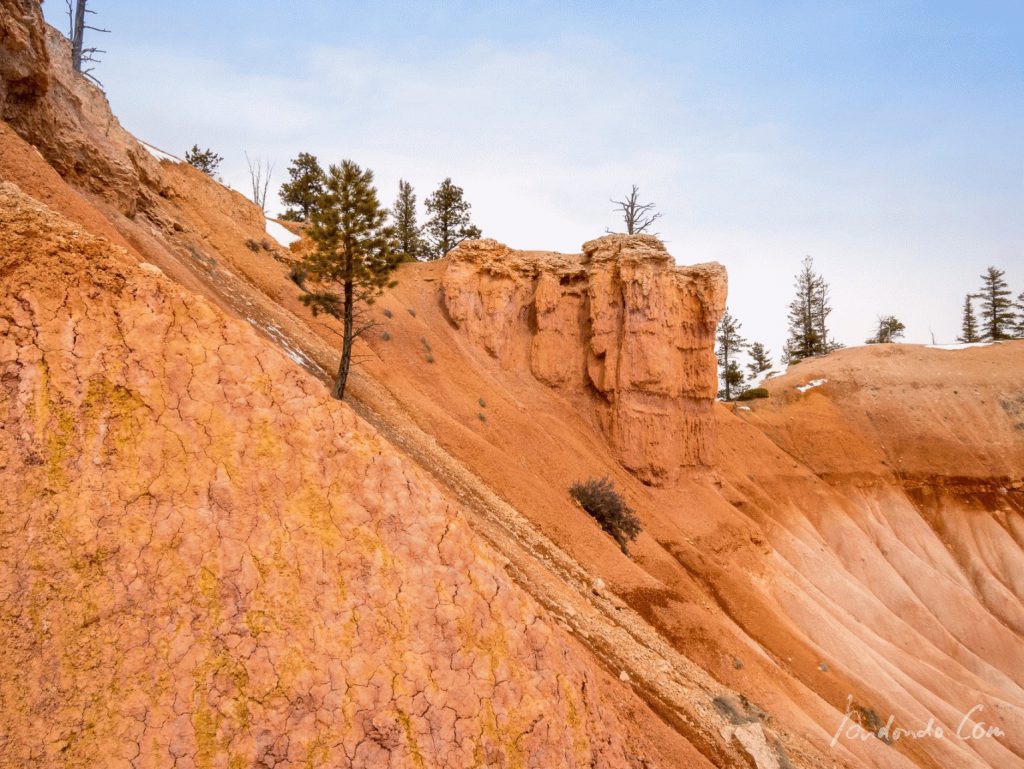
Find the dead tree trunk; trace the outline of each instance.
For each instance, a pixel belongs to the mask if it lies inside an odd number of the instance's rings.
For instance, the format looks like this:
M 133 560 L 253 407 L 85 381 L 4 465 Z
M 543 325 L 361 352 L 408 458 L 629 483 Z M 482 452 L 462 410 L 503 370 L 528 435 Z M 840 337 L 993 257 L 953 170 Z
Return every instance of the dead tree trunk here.
M 72 64 L 74 69 L 97 82 L 95 78 L 90 75 L 91 69 L 83 70 L 83 63 L 98 62 L 94 54 L 107 52 L 96 47 L 84 48 L 84 33 L 86 29 L 107 33 L 109 30 L 92 26 L 86 23 L 86 15 L 97 13 L 87 8 L 87 0 L 66 0 L 69 23 L 69 38 L 71 45 Z
M 263 160 L 259 158 L 251 159 L 246 152 L 246 159 L 249 171 L 254 203 L 258 205 L 265 214 L 266 210 L 266 203 L 270 181 L 274 165 L 269 159 Z
M 632 185 L 630 193 L 621 201 L 611 200 L 616 206 L 616 210 L 621 211 L 626 229 L 626 234 L 632 235 L 648 232 L 650 227 L 662 215 L 654 210 L 656 206 L 652 203 L 643 204 L 639 202 L 637 185 Z

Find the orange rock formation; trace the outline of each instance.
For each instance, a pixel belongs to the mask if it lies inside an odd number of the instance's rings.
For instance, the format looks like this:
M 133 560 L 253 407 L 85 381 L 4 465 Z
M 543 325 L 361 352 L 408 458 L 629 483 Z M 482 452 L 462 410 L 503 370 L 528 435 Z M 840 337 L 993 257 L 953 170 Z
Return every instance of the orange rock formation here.
M 527 365 L 537 379 L 589 405 L 622 464 L 647 483 L 662 485 L 676 480 L 682 467 L 709 464 L 712 448 L 711 403 L 716 391 L 715 330 L 726 300 L 726 270 L 716 263 L 679 268 L 660 242 L 652 236 L 611 235 L 584 244 L 582 256 L 513 251 L 491 240 L 465 243 L 449 255 L 443 281 L 445 308 L 455 324 L 505 366 Z
M 852 349 L 800 364 L 767 383 L 771 398 L 736 407 L 713 403 L 711 335 L 724 298 L 724 276 L 716 265 L 677 268 L 658 242 L 647 238 L 601 237 L 577 255 L 514 251 L 491 241 L 468 243 L 440 262 L 404 265 L 373 313 L 388 333 L 361 342 L 349 403 L 335 404 L 323 387 L 336 363 L 336 330 L 308 317 L 287 274 L 297 254 L 267 241 L 257 207 L 188 166 L 154 159 L 119 127 L 99 92 L 67 67 L 67 47 L 30 0 L 0 2 L 0 300 L 0 639 L 0 766 L 509 766 L 1001 769 L 1024 765 L 1024 341 L 951 352 L 898 344 Z M 565 493 L 572 480 L 610 475 L 645 526 L 629 557 Z M 945 736 L 893 741 L 835 736 L 846 718 L 877 728 L 891 716 L 900 728 L 942 727 Z M 967 741 L 958 736 L 965 715 L 1002 732 Z
M 4 426 L 0 478 L 4 500 L 0 594 L 3 598 L 2 765 L 463 766 L 528 763 L 534 766 L 624 765 L 624 731 L 581 657 L 503 572 L 493 552 L 474 539 L 456 507 L 344 406 L 324 397 L 322 386 L 242 322 L 227 319 L 205 301 L 23 196 L 12 184 L 0 187 L 0 269 L 6 290 L 0 301 L 0 411 Z

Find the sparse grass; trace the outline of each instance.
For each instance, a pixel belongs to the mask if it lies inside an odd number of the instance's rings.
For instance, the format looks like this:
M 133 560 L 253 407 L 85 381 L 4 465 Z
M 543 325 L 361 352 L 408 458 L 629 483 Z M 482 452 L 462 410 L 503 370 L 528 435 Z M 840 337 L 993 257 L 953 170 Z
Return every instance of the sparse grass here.
M 643 529 L 639 520 L 609 479 L 606 477 L 598 479 L 594 478 L 573 484 L 569 490 L 571 496 L 579 503 L 581 507 L 597 521 L 605 531 L 615 539 L 624 553 L 628 555 L 628 543 L 636 538 Z

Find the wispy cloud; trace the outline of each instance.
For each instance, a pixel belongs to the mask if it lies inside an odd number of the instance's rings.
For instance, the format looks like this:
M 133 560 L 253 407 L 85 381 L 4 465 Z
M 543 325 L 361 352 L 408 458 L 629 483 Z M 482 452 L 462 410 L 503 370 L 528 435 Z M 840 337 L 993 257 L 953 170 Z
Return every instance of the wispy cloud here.
M 1024 289 L 1024 188 L 1021 176 L 1021 110 L 995 114 L 1005 97 L 1002 74 L 975 94 L 970 83 L 928 82 L 919 71 L 933 60 L 894 60 L 891 84 L 877 61 L 893 43 L 861 13 L 832 20 L 825 43 L 802 31 L 811 48 L 765 40 L 752 19 L 694 28 L 678 40 L 651 32 L 650 46 L 638 47 L 636 34 L 563 27 L 541 36 L 519 33 L 369 40 L 353 47 L 283 40 L 268 64 L 252 44 L 248 62 L 235 49 L 222 56 L 206 43 L 195 50 L 157 38 L 119 47 L 102 72 L 116 110 L 130 130 L 174 152 L 197 143 L 225 155 L 224 176 L 237 189 L 247 188 L 243 151 L 276 159 L 279 181 L 290 158 L 302 150 L 316 153 L 325 163 L 351 158 L 375 170 L 383 199 L 390 200 L 399 177 L 413 181 L 421 200 L 446 175 L 465 188 L 484 233 L 515 246 L 571 251 L 615 222 L 609 201 L 634 183 L 664 211 L 660 232 L 680 262 L 723 260 L 731 274 L 730 302 L 749 336 L 780 347 L 792 277 L 803 254 L 812 253 L 833 285 L 835 333 L 847 344 L 866 338 L 876 314 L 900 313 L 914 342 L 955 337 L 959 302 L 988 262 L 1007 266 L 1016 291 Z M 973 78 L 979 64 L 961 51 L 956 66 Z

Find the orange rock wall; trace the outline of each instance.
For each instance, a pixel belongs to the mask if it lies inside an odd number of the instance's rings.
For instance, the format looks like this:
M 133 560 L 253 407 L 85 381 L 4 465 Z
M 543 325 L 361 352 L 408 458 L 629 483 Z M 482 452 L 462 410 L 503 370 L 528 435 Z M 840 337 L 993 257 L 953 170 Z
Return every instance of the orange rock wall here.
M 4 427 L 0 444 L 0 646 L 0 766 L 531 766 L 626 766 L 620 723 L 601 700 L 591 669 L 511 580 L 440 491 L 316 381 L 249 329 L 103 240 L 91 236 L 4 183 L 0 187 L 0 420 Z
M 445 305 L 451 320 L 504 367 L 527 367 L 537 379 L 577 399 L 596 419 L 623 465 L 648 484 L 671 485 L 685 466 L 708 465 L 713 438 L 711 406 L 716 390 L 714 333 L 726 299 L 726 270 L 716 263 L 679 268 L 660 242 L 654 237 L 611 235 L 586 243 L 580 256 L 514 251 L 493 241 L 467 242 L 450 254 L 442 285 Z

